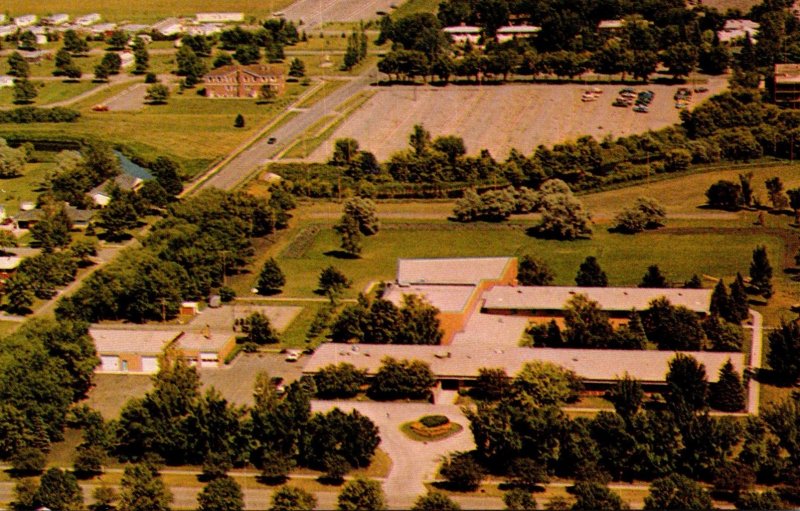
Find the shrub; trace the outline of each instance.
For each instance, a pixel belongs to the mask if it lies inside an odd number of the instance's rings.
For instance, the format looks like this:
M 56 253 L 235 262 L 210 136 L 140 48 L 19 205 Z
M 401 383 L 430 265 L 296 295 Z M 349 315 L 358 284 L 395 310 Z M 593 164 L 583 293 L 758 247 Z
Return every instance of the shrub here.
M 431 428 L 444 425 L 449 423 L 450 421 L 448 417 L 441 415 L 430 415 L 421 417 L 418 422 L 419 422 L 426 427 Z

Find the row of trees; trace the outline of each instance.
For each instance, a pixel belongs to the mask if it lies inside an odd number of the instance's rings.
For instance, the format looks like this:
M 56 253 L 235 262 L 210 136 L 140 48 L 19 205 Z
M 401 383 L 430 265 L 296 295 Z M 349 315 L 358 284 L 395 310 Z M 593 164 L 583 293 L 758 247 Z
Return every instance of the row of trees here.
M 400 308 L 388 300 L 381 298 L 370 300 L 364 295 L 360 294 L 357 303 L 346 306 L 331 325 L 331 337 L 334 342 L 357 342 L 371 344 L 400 344 L 437 345 L 441 342 L 443 334 L 438 317 L 439 310 L 415 294 L 404 295 Z

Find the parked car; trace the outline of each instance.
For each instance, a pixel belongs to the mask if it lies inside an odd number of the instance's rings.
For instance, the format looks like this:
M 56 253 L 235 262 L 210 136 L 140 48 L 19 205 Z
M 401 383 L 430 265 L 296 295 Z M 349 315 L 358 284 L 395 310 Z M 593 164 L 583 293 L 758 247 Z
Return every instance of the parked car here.
M 286 353 L 285 361 L 290 362 L 294 362 L 298 361 L 302 353 L 298 350 L 287 350 Z
M 634 112 L 643 113 L 647 113 L 649 112 L 649 108 L 645 105 L 639 104 L 637 104 L 633 109 Z
M 267 143 L 271 145 L 276 143 L 277 140 L 276 137 L 269 137 L 267 141 Z

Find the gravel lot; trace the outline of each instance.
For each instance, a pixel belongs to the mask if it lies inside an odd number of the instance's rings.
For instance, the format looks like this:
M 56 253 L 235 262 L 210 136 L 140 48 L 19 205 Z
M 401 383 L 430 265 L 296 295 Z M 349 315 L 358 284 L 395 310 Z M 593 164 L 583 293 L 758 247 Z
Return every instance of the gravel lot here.
M 586 87 L 581 84 L 510 84 L 501 86 L 393 86 L 382 89 L 338 127 L 330 138 L 311 154 L 310 161 L 326 161 L 330 158 L 333 141 L 338 138 L 354 137 L 363 149 L 371 151 L 382 161 L 398 150 L 406 148 L 408 136 L 415 124 L 422 123 L 434 136 L 451 134 L 463 137 L 469 154 L 477 154 L 486 147 L 495 158 L 504 159 L 512 147 L 530 155 L 539 144 L 550 145 L 590 134 L 599 140 L 607 135 L 622 136 L 664 127 L 679 122 L 679 110 L 674 108 L 673 95 L 678 86 L 650 84 L 637 90 L 654 90 L 655 97 L 648 113 L 634 113 L 631 108 L 612 107 L 612 103 L 621 85 L 599 85 L 603 92 L 597 101 L 583 103 L 580 96 Z M 695 95 L 695 100 L 702 99 L 723 90 L 728 84 L 725 76 L 711 78 L 708 84 L 709 92 Z
M 302 20 L 306 30 L 328 22 L 354 22 L 378 18 L 377 11 L 389 12 L 392 4 L 401 4 L 402 0 L 299 0 L 282 11 L 284 16 L 288 19 L 297 21 Z

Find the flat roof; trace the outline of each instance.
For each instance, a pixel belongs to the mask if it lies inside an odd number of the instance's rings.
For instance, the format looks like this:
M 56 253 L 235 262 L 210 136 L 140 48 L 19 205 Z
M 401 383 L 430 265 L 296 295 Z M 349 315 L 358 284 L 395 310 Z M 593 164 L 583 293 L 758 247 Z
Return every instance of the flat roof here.
M 683 306 L 695 312 L 709 312 L 712 289 L 683 289 L 604 287 L 521 286 L 495 286 L 484 294 L 484 307 L 488 309 L 553 310 L 562 310 L 567 302 L 576 295 L 581 294 L 585 295 L 591 300 L 598 302 L 601 309 L 609 311 L 630 311 L 631 309 L 644 310 L 649 308 L 649 303 L 655 298 L 666 297 L 673 306 Z
M 93 338 L 98 354 L 119 354 L 124 353 L 146 355 L 158 355 L 163 351 L 164 347 L 180 336 L 182 332 L 174 330 L 137 330 L 117 329 L 89 328 L 89 335 Z
M 443 258 L 421 259 L 398 259 L 397 282 L 402 285 L 419 284 L 448 284 L 452 285 L 467 284 L 478 285 L 482 280 L 500 279 L 513 258 L 507 257 L 478 257 L 474 258 Z
M 443 31 L 447 33 L 454 34 L 478 34 L 481 32 L 481 28 L 476 26 L 471 26 L 461 25 L 459 26 L 449 26 L 444 28 Z
M 537 33 L 541 31 L 541 27 L 537 26 L 529 25 L 520 25 L 518 26 L 506 26 L 500 27 L 497 31 L 498 34 L 533 33 Z
M 622 28 L 625 22 L 621 19 L 617 19 L 613 20 L 601 20 L 598 25 L 598 29 L 603 29 Z
M 206 334 L 199 332 L 187 332 L 179 337 L 177 344 L 179 348 L 187 350 L 196 350 L 200 352 L 219 352 L 231 339 L 235 337 L 234 333 L 213 332 Z
M 774 76 L 776 83 L 795 83 L 800 81 L 800 64 L 775 64 L 774 72 Z
M 534 348 L 483 349 L 472 347 L 461 348 L 454 346 L 381 345 L 327 343 L 320 346 L 309 359 L 303 371 L 308 374 L 314 374 L 327 365 L 348 362 L 372 375 L 378 371 L 385 357 L 418 360 L 428 363 L 434 374 L 440 379 L 476 379 L 480 368 L 502 368 L 510 376 L 517 374 L 527 362 L 539 360 L 553 363 L 572 370 L 586 381 L 611 381 L 621 377 L 626 373 L 642 382 L 663 383 L 669 370 L 669 363 L 678 352 L 649 350 L 617 350 Z M 744 366 L 744 357 L 743 353 L 719 352 L 681 352 L 693 357 L 705 366 L 709 382 L 717 381 L 720 367 L 730 359 L 735 369 L 741 373 Z
M 403 301 L 403 297 L 409 295 L 416 295 L 422 297 L 429 303 L 443 312 L 460 312 L 464 310 L 470 298 L 477 288 L 475 285 L 418 285 L 402 286 L 389 284 L 384 293 L 383 298 L 391 302 L 397 306 L 401 306 Z
M 5 271 L 16 269 L 20 264 L 23 258 L 15 256 L 7 256 L 3 257 L 0 257 L 0 270 Z

